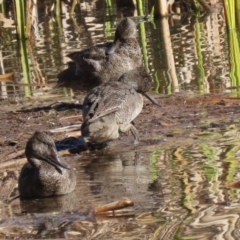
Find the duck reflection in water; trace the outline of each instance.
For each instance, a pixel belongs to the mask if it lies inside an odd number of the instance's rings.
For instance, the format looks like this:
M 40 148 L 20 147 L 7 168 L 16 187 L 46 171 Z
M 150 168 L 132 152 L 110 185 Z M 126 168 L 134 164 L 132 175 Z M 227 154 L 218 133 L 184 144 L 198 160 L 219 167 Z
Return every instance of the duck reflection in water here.
M 92 194 L 103 202 L 111 202 L 123 197 L 129 197 L 134 203 L 134 207 L 136 212 L 147 208 L 158 207 L 164 204 L 162 188 L 160 184 L 156 189 L 151 187 L 154 183 L 156 181 L 160 179 L 159 175 L 159 169 L 155 165 L 151 165 L 152 156 L 152 152 L 145 152 L 134 150 L 127 151 L 123 149 L 114 149 L 112 148 L 107 151 L 99 151 L 98 156 L 93 159 L 89 164 L 85 166 L 85 172 L 89 175 L 92 182 L 90 185 Z M 149 169 L 150 164 L 152 168 Z
M 119 132 L 126 132 L 130 130 L 135 139 L 135 143 L 138 143 L 139 138 L 137 129 L 134 126 L 132 122 L 140 113 L 143 107 L 143 99 L 142 94 L 149 98 L 153 102 L 158 105 L 155 100 L 149 96 L 146 92 L 150 90 L 152 83 L 152 78 L 142 66 L 133 70 L 131 70 L 122 75 L 118 81 L 109 82 L 101 85 L 93 89 L 86 97 L 83 104 L 83 122 L 81 129 L 82 137 L 87 139 L 93 143 L 101 144 L 119 138 Z
M 127 71 L 135 68 L 141 65 L 142 61 L 141 49 L 136 38 L 137 31 L 135 22 L 129 18 L 124 18 L 119 24 L 116 30 L 114 41 L 109 43 L 99 44 L 84 50 L 71 53 L 67 56 L 75 62 L 68 62 L 68 68 L 58 74 L 58 81 L 54 89 L 60 87 L 68 87 L 77 90 L 88 91 L 97 86 L 103 83 L 110 81 L 118 80 L 121 75 Z
M 63 195 L 71 192 L 75 189 L 76 183 L 76 178 L 73 170 L 69 164 L 62 159 L 59 158 L 57 152 L 53 139 L 46 133 L 37 131 L 28 141 L 26 147 L 25 152 L 27 159 L 28 163 L 25 164 L 22 169 L 19 177 L 18 184 L 19 191 L 21 198 L 38 198 L 55 196 L 59 195 Z

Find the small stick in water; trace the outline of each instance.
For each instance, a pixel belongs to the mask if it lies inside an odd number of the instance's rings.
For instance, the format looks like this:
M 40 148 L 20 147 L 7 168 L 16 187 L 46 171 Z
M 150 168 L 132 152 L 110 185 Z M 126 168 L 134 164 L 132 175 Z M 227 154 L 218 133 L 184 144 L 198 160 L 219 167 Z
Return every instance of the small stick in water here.
M 132 206 L 134 206 L 133 200 L 132 202 L 129 198 L 123 198 L 119 200 L 115 202 L 114 202 L 104 205 L 97 207 L 96 206 L 94 210 L 96 214 L 109 211 L 113 211 L 113 215 L 114 214 L 114 210 L 116 210 Z

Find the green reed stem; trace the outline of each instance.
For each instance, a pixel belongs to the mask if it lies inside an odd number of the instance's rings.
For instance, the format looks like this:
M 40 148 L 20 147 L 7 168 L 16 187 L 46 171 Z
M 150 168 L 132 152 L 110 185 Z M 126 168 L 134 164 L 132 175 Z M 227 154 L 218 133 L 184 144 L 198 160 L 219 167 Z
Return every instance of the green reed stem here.
M 26 39 L 26 35 L 25 31 L 26 21 L 25 14 L 26 16 L 25 1 L 23 0 L 15 0 L 15 4 L 17 17 L 16 21 L 17 23 L 17 28 L 18 34 L 20 39 Z
M 112 38 L 112 30 L 111 32 L 112 26 L 112 22 L 114 21 L 110 21 L 111 17 L 114 15 L 113 12 L 113 7 L 114 5 L 112 1 L 110 0 L 106 0 L 106 14 L 105 12 L 106 16 L 106 20 L 107 19 L 109 20 L 105 21 L 104 32 L 104 36 L 108 39 L 109 37 Z
M 0 3 L 1 8 L 1 12 L 5 17 L 6 8 L 5 4 L 7 3 L 4 1 L 3 1 L 1 5 Z
M 145 67 L 148 73 L 149 71 L 148 62 L 147 45 L 146 35 L 145 26 L 143 22 L 139 23 L 140 40 L 142 49 L 143 58 Z M 140 16 L 144 16 L 144 14 L 142 0 L 137 0 L 137 5 L 138 15 Z
M 56 0 L 56 5 L 55 12 L 57 16 L 60 16 L 61 12 L 61 1 L 60 0 Z
M 240 0 L 236 1 L 235 6 L 235 10 L 236 24 L 239 31 L 240 29 L 240 1 L 238 1 Z
M 107 8 L 112 8 L 113 4 L 112 6 L 112 1 L 110 0 L 106 0 L 106 4 Z
M 198 12 L 199 10 L 199 4 L 197 0 L 193 0 L 191 1 L 192 3 L 192 7 L 194 11 Z
M 142 0 L 137 0 L 137 5 L 138 15 L 140 16 L 144 16 L 144 14 Z
M 32 81 L 31 76 L 29 63 L 27 51 L 27 47 L 26 44 L 27 44 L 26 40 L 20 40 L 20 48 L 21 60 L 23 75 L 23 83 L 26 84 L 30 84 Z M 28 97 L 32 95 L 31 87 L 29 86 L 24 86 L 25 97 Z
M 148 72 L 149 72 L 148 61 L 149 57 L 148 59 L 147 43 L 146 35 L 145 26 L 143 22 L 139 23 L 140 40 L 142 49 L 143 58 L 145 67 L 147 71 Z
M 114 15 L 113 8 L 114 10 L 114 4 L 112 0 L 107 0 L 105 1 L 106 5 L 106 16 L 110 17 Z
M 154 74 L 153 73 L 154 84 L 155 82 L 155 87 L 154 91 L 155 93 L 159 93 L 160 83 L 158 75 L 158 73 L 156 70 Z
M 236 27 L 235 9 L 235 5 L 238 6 L 239 6 L 240 3 L 239 2 L 238 4 L 239 0 L 236 0 L 236 3 L 235 0 L 223 0 L 225 12 L 226 17 L 227 21 L 227 25 L 229 29 L 235 29 Z

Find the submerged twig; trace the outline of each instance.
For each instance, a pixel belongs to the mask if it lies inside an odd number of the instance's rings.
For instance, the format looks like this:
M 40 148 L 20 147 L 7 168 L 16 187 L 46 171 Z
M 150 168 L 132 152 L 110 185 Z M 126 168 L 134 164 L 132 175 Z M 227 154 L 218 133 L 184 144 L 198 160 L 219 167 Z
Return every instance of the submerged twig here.
M 0 77 L 0 82 L 14 82 L 14 74 L 12 73 L 8 73 L 6 74 L 1 74 Z
M 23 149 L 21 150 L 20 150 L 16 152 L 12 152 L 8 154 L 9 153 L 5 153 L 0 156 L 0 158 L 4 160 L 4 162 L 15 159 L 16 158 L 22 155 L 23 155 L 25 150 Z M 1 166 L 1 162 L 0 164 Z
M 96 213 L 101 213 L 109 211 L 113 211 L 128 207 L 133 206 L 134 206 L 134 205 L 133 201 L 128 198 L 123 198 L 119 200 L 115 202 L 114 202 L 104 205 L 97 207 L 96 206 L 94 210 L 95 212 Z
M 21 158 L 19 159 L 14 159 L 8 160 L 4 162 L 0 162 L 0 166 L 1 170 L 3 168 L 10 167 L 14 165 L 22 165 L 27 161 L 26 158 Z
M 80 134 L 80 128 L 81 124 L 77 124 L 75 125 L 67 126 L 54 129 L 48 131 L 52 133 L 68 132 L 76 130 L 79 130 L 79 136 Z

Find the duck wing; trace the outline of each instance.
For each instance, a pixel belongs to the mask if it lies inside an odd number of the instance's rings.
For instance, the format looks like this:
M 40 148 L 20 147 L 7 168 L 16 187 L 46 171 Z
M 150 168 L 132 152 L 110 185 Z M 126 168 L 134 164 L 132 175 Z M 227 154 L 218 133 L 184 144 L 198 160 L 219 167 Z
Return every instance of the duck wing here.
M 71 53 L 67 55 L 68 57 L 76 63 L 82 72 L 89 73 L 99 71 L 102 67 L 102 62 L 106 61 L 108 58 L 108 52 L 111 48 L 113 44 L 111 43 L 106 43 L 104 44 L 99 44 L 97 45 L 81 51 Z
M 102 117 L 114 112 L 120 111 L 123 107 L 124 104 L 126 104 L 127 99 L 129 95 L 134 93 L 135 91 L 133 89 L 121 84 L 122 83 L 116 82 L 109 82 L 93 89 L 87 96 L 84 101 L 83 114 L 85 120 L 90 123 Z

